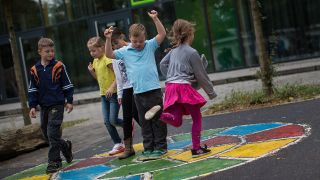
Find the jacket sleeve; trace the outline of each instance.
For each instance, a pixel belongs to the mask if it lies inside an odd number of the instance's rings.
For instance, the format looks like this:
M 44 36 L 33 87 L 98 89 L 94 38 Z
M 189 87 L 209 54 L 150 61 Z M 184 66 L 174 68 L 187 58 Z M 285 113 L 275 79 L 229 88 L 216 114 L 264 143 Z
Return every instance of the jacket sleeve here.
M 171 51 L 167 54 L 166 55 L 161 61 L 160 64 L 160 69 L 163 76 L 167 77 L 168 67 L 169 67 L 170 59 Z
M 123 90 L 123 83 L 122 78 L 120 72 L 119 66 L 117 60 L 113 60 L 112 65 L 113 63 L 113 68 L 116 78 L 117 90 L 117 94 L 118 98 L 122 98 Z
M 213 85 L 208 76 L 205 69 L 202 61 L 197 51 L 191 55 L 190 60 L 191 64 L 195 77 L 199 84 L 203 89 L 209 97 L 211 99 L 215 98 L 217 96 L 213 88 Z
M 61 72 L 61 83 L 62 89 L 64 93 L 66 100 L 67 98 L 67 103 L 71 104 L 73 103 L 73 99 L 74 87 L 72 83 L 71 82 L 70 78 L 66 69 L 66 67 L 63 63 L 63 68 Z
M 33 75 L 30 72 L 30 78 L 28 90 L 28 100 L 29 108 L 37 108 L 35 107 L 39 104 L 38 99 L 39 92 L 38 85 L 37 85 Z

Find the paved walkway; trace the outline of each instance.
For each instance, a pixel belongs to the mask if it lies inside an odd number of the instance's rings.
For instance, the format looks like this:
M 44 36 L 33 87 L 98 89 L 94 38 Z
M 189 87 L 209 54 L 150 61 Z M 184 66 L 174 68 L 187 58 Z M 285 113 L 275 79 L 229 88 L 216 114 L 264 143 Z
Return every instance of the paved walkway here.
M 249 91 L 261 89 L 261 81 L 255 79 L 255 74 L 259 67 L 252 68 L 209 74 L 210 78 L 215 85 L 215 90 L 219 96 L 211 101 L 210 99 L 204 108 L 205 108 L 211 105 L 222 101 L 226 95 L 230 94 L 231 91 Z M 275 85 L 296 84 L 320 84 L 320 59 L 312 59 L 308 60 L 277 64 L 275 66 L 277 71 L 283 75 L 274 77 Z M 93 92 L 90 92 L 75 94 L 74 99 L 76 105 L 73 112 L 69 114 L 65 113 L 65 121 L 84 119 L 91 119 L 84 123 L 96 123 L 102 121 L 102 114 L 99 94 L 98 90 Z M 19 112 L 20 103 L 13 103 L 11 104 L 0 105 L 0 131 L 11 128 L 18 128 L 23 126 L 23 119 Z M 198 91 L 205 97 L 207 97 L 203 90 Z M 31 121 L 34 123 L 39 121 L 39 117 Z M 160 82 L 163 88 L 164 82 Z

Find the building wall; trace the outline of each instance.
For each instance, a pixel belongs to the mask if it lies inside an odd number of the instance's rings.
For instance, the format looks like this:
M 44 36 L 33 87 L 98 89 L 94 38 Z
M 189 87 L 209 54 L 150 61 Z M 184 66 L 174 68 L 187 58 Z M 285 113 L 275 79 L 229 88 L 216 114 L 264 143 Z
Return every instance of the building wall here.
M 40 37 L 51 37 L 55 42 L 56 58 L 61 60 L 67 65 L 76 88 L 76 92 L 94 90 L 98 88 L 97 84 L 87 71 L 87 65 L 92 60 L 86 46 L 86 42 L 91 36 L 102 35 L 103 30 L 110 25 L 115 26 L 127 33 L 129 25 L 135 22 L 143 23 L 147 29 L 148 39 L 157 34 L 153 23 L 145 12 L 155 8 L 159 13 L 160 18 L 166 28 L 169 30 L 175 19 L 180 18 L 190 20 L 196 24 L 195 40 L 192 46 L 205 55 L 209 61 L 208 72 L 224 71 L 255 66 L 258 64 L 254 40 L 254 36 L 248 0 L 149 0 L 144 4 L 137 0 L 29 0 L 22 1 L 13 0 L 14 5 L 13 16 L 18 45 L 23 65 L 26 84 L 28 80 L 28 69 L 38 60 L 37 43 Z M 298 60 L 320 56 L 320 19 L 317 12 L 320 7 L 320 1 L 316 0 L 303 1 L 299 0 L 271 0 L 262 2 L 262 7 L 264 35 L 268 49 L 274 62 Z M 0 103 L 8 102 L 17 96 L 13 73 L 13 65 L 3 13 L 1 7 L 0 12 L 0 78 Z M 164 50 L 171 45 L 167 39 L 156 52 L 157 63 L 165 55 Z M 138 5 L 131 4 L 137 1 Z M 159 78 L 164 79 L 161 73 Z

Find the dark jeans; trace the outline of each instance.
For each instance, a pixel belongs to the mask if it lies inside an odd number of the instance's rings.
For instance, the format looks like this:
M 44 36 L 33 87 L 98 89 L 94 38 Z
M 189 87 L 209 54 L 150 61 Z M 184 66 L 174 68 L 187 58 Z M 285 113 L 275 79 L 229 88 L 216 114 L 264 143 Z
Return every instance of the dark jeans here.
M 136 94 L 134 96 L 141 124 L 142 130 L 143 142 L 144 150 L 167 150 L 167 144 L 166 140 L 167 134 L 167 125 L 163 122 L 159 120 L 159 118 L 163 108 L 163 102 L 161 89 L 155 89 L 157 90 L 152 90 L 147 92 Z M 147 121 L 145 119 L 145 113 L 151 108 L 156 105 L 160 105 L 162 107 L 161 112 L 159 112 L 157 116 L 151 120 Z
M 122 105 L 123 113 L 123 126 L 124 140 L 129 139 L 127 138 L 132 138 L 132 118 L 134 118 L 136 122 L 140 125 L 137 108 L 134 100 L 133 93 L 133 88 L 129 88 L 127 89 L 123 89 Z
M 123 123 L 123 120 L 118 118 L 118 116 L 120 105 L 118 104 L 117 95 L 115 92 L 110 98 L 106 98 L 105 96 L 101 96 L 102 106 L 102 110 L 104 121 L 104 123 L 112 139 L 114 144 L 121 143 L 121 139 L 116 128 L 117 127 L 122 127 Z
M 41 129 L 43 134 L 49 143 L 48 162 L 61 162 L 60 151 L 66 152 L 67 150 L 67 143 L 62 139 L 61 138 L 62 134 L 62 130 L 61 126 L 63 121 L 64 105 L 53 105 L 55 106 L 45 107 L 41 107 Z

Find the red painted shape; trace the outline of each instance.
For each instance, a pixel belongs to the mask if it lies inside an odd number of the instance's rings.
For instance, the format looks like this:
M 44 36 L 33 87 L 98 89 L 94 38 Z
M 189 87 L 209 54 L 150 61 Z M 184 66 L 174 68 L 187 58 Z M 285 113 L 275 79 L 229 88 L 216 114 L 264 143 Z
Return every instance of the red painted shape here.
M 286 125 L 288 126 L 284 126 L 277 128 L 268 130 L 252 134 L 245 136 L 246 141 L 249 142 L 265 141 L 267 140 L 283 138 L 295 137 L 304 135 L 304 127 L 299 125 Z
M 218 137 L 214 137 L 201 142 L 201 144 L 205 144 L 209 147 L 217 146 L 222 145 L 228 144 L 232 144 L 236 143 L 236 144 L 241 142 L 241 139 L 235 136 L 216 136 Z M 191 149 L 192 148 L 192 144 L 191 146 L 188 146 L 188 149 Z
M 116 157 L 102 157 L 100 158 L 91 158 L 83 160 L 75 164 L 64 169 L 62 170 L 65 171 L 81 168 L 95 165 L 103 164 L 105 164 L 109 161 L 115 158 Z

